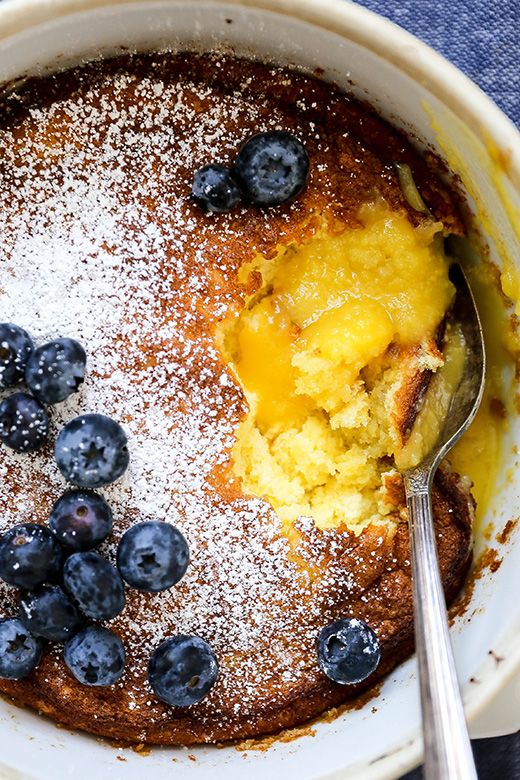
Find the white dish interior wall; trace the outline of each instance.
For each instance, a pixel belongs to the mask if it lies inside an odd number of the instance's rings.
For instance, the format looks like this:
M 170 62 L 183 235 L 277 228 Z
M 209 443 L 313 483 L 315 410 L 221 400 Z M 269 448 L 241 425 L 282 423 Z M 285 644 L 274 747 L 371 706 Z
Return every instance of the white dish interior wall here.
M 335 81 L 368 100 L 395 124 L 414 130 L 424 143 L 437 147 L 436 135 L 431 126 L 431 111 L 447 135 L 460 147 L 493 220 L 510 251 L 515 256 L 514 236 L 492 181 L 478 159 L 483 147 L 474 136 L 468 144 L 469 130 L 434 95 L 387 60 L 343 36 L 292 17 L 250 7 L 216 2 L 156 2 L 152 0 L 65 14 L 57 13 L 55 19 L 37 25 L 37 14 L 27 13 L 27 29 L 0 40 L 0 84 L 29 74 L 52 70 L 128 47 L 140 49 L 197 47 L 204 50 L 225 45 L 239 53 L 307 69 L 324 68 L 324 78 Z M 157 780 L 171 776 L 206 780 L 218 773 L 230 780 L 248 775 L 251 780 L 268 776 L 299 780 L 327 777 L 396 777 L 419 755 L 419 718 L 416 667 L 413 658 L 401 666 L 387 679 L 379 696 L 360 710 L 347 713 L 331 723 L 314 726 L 315 736 L 273 746 L 267 753 L 251 751 L 245 756 L 233 748 L 155 749 L 145 759 L 128 749 L 118 750 L 88 736 L 57 729 L 52 722 L 0 700 L 3 777 L 30 777 L 46 780 L 58 777 L 83 777 L 87 766 L 89 775 L 133 780 L 145 773 Z M 520 541 L 516 535 L 511 539 L 502 565 L 496 573 L 478 580 L 466 618 L 458 620 L 451 631 L 469 716 L 476 712 L 490 693 L 512 673 L 519 656 L 514 640 L 520 633 L 520 601 L 512 596 L 520 563 Z M 497 530 L 519 513 L 520 500 L 518 487 L 504 480 L 489 513 Z M 506 446 L 509 453 L 513 442 L 520 440 L 520 426 L 512 425 Z M 419 68 L 427 57 L 428 51 L 418 47 L 416 54 Z M 504 658 L 499 669 L 489 650 Z

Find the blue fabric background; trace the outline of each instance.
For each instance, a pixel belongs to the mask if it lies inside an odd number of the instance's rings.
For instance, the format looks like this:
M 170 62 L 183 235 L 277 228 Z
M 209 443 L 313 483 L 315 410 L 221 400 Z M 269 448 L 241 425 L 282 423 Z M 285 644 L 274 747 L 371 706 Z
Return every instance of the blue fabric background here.
M 424 41 L 441 53 L 479 85 L 520 128 L 520 0 L 426 0 L 356 0 L 360 5 L 387 17 Z
M 520 128 L 520 0 L 410 0 L 356 0 L 361 5 L 387 17 L 424 41 L 441 53 L 480 86 Z M 474 741 L 473 746 L 480 780 L 520 780 L 520 733 L 507 737 Z M 403 780 L 423 780 L 422 768 L 406 776 Z

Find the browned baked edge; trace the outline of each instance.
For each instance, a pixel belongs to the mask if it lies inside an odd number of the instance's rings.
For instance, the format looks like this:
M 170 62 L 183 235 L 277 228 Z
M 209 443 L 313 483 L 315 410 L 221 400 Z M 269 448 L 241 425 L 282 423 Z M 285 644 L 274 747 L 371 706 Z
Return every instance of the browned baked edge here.
M 382 659 L 377 671 L 363 684 L 346 687 L 335 684 L 323 677 L 317 687 L 307 689 L 302 685 L 300 692 L 282 707 L 258 712 L 255 716 L 228 722 L 206 716 L 203 722 L 197 718 L 196 708 L 182 713 L 178 710 L 173 718 L 168 718 L 159 723 L 144 725 L 137 722 L 129 722 L 112 698 L 112 692 L 108 688 L 101 697 L 98 690 L 94 710 L 86 696 L 66 696 L 67 708 L 63 708 L 63 698 L 49 695 L 42 686 L 32 684 L 30 678 L 22 682 L 1 681 L 0 688 L 3 693 L 14 698 L 16 703 L 33 708 L 65 726 L 127 742 L 145 742 L 151 744 L 187 745 L 220 742 L 276 733 L 282 729 L 300 725 L 332 708 L 353 700 L 376 684 L 411 654 L 414 646 L 410 572 L 408 566 L 403 569 L 403 589 L 399 596 L 405 612 L 401 615 L 398 631 L 389 642 L 382 642 Z M 436 534 L 442 578 L 448 604 L 457 596 L 465 580 L 472 558 L 472 523 L 474 511 L 474 501 L 458 476 L 446 466 L 438 470 L 433 489 L 433 500 Z M 401 560 L 409 562 L 408 525 L 401 522 L 393 539 L 393 553 Z

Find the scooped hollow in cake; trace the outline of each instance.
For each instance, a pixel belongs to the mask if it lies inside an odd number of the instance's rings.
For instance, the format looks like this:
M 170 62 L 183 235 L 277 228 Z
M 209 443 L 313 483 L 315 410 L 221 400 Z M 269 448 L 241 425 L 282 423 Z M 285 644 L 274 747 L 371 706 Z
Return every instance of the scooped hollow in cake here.
M 177 526 L 189 545 L 190 562 L 181 582 L 157 594 L 127 589 L 125 609 L 107 624 L 125 645 L 125 672 L 109 687 L 83 686 L 67 669 L 59 643 L 46 649 L 36 670 L 20 681 L 0 680 L 2 692 L 70 726 L 123 740 L 186 745 L 267 734 L 296 725 L 352 698 L 383 677 L 412 651 L 413 633 L 409 553 L 402 483 L 393 462 L 407 441 L 426 386 L 444 360 L 443 324 L 452 296 L 440 234 L 463 231 L 454 196 L 405 139 L 352 97 L 317 79 L 255 63 L 210 56 L 162 54 L 102 61 L 27 84 L 5 98 L 0 130 L 0 234 L 2 244 L 0 298 L 1 318 L 26 328 L 37 344 L 59 337 L 78 339 L 88 354 L 86 378 L 79 391 L 52 410 L 52 438 L 73 417 L 87 413 L 105 414 L 121 422 L 127 436 L 131 462 L 122 479 L 102 490 L 113 511 L 113 532 L 99 550 L 112 561 L 122 534 L 140 521 L 161 520 Z M 209 213 L 190 197 L 193 176 L 210 162 L 231 167 L 244 140 L 272 130 L 288 132 L 304 145 L 311 166 L 307 186 L 287 204 L 265 209 L 246 201 L 223 213 Z M 22 522 L 44 523 L 66 486 L 47 445 L 30 457 L 0 448 L 0 529 Z M 193 634 L 210 645 L 218 662 L 218 677 L 204 699 L 186 708 L 169 705 L 155 696 L 147 675 L 149 659 L 164 639 Z M 457 595 L 470 562 L 473 506 L 468 480 L 444 466 L 437 476 L 433 498 L 440 562 L 447 599 Z M 382 657 L 376 671 L 361 684 L 340 686 L 322 673 L 315 653 L 318 632 L 339 618 L 352 616 L 367 623 L 378 637 Z M 412 209 L 402 191 L 394 161 L 408 164 L 431 214 Z M 0 608 L 6 618 L 16 612 L 16 590 L 1 583 Z
M 262 273 L 262 285 L 236 321 L 223 330 L 223 342 L 248 397 L 250 412 L 240 428 L 234 450 L 234 469 L 248 492 L 268 498 L 284 522 L 292 523 L 300 516 L 311 516 L 320 529 L 344 525 L 358 533 L 368 524 L 394 518 L 396 509 L 384 484 L 396 455 L 403 466 L 417 395 L 408 391 L 418 383 L 425 388 L 432 373 L 444 364 L 438 332 L 447 316 L 454 290 L 448 276 L 449 262 L 443 251 L 442 224 L 431 221 L 414 228 L 404 213 L 393 211 L 382 201 L 361 206 L 359 228 L 331 231 L 325 226 L 302 245 L 283 247 L 270 262 L 259 256 L 246 271 Z

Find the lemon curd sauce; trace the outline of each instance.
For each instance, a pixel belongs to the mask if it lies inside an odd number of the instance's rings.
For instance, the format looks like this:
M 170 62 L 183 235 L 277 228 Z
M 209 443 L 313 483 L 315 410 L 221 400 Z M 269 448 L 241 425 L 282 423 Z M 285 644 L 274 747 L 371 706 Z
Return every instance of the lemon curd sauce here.
M 427 218 L 415 228 L 404 213 L 396 212 L 379 199 L 360 208 L 358 228 L 321 226 L 304 244 L 281 247 L 272 261 L 260 255 L 241 271 L 243 278 L 253 270 L 262 273 L 262 284 L 234 323 L 224 325 L 225 352 L 244 389 L 250 411 L 239 427 L 233 453 L 233 468 L 248 493 L 267 498 L 288 527 L 300 516 L 310 516 L 320 528 L 346 526 L 357 534 L 369 524 L 400 521 L 386 486 L 386 478 L 394 472 L 417 464 L 435 442 L 451 394 L 460 379 L 464 353 L 463 337 L 448 324 L 444 337 L 440 337 L 455 292 L 448 275 L 450 260 L 444 252 L 442 224 Z M 487 461 L 496 462 L 499 437 L 489 426 L 490 400 L 489 394 L 466 442 L 460 442 L 454 456 L 464 475 L 469 464 L 468 447 L 487 453 Z M 411 430 L 398 430 L 406 384 L 414 381 L 412 366 L 416 373 L 434 372 L 419 418 Z M 494 472 L 470 469 L 480 499 L 486 500 Z

